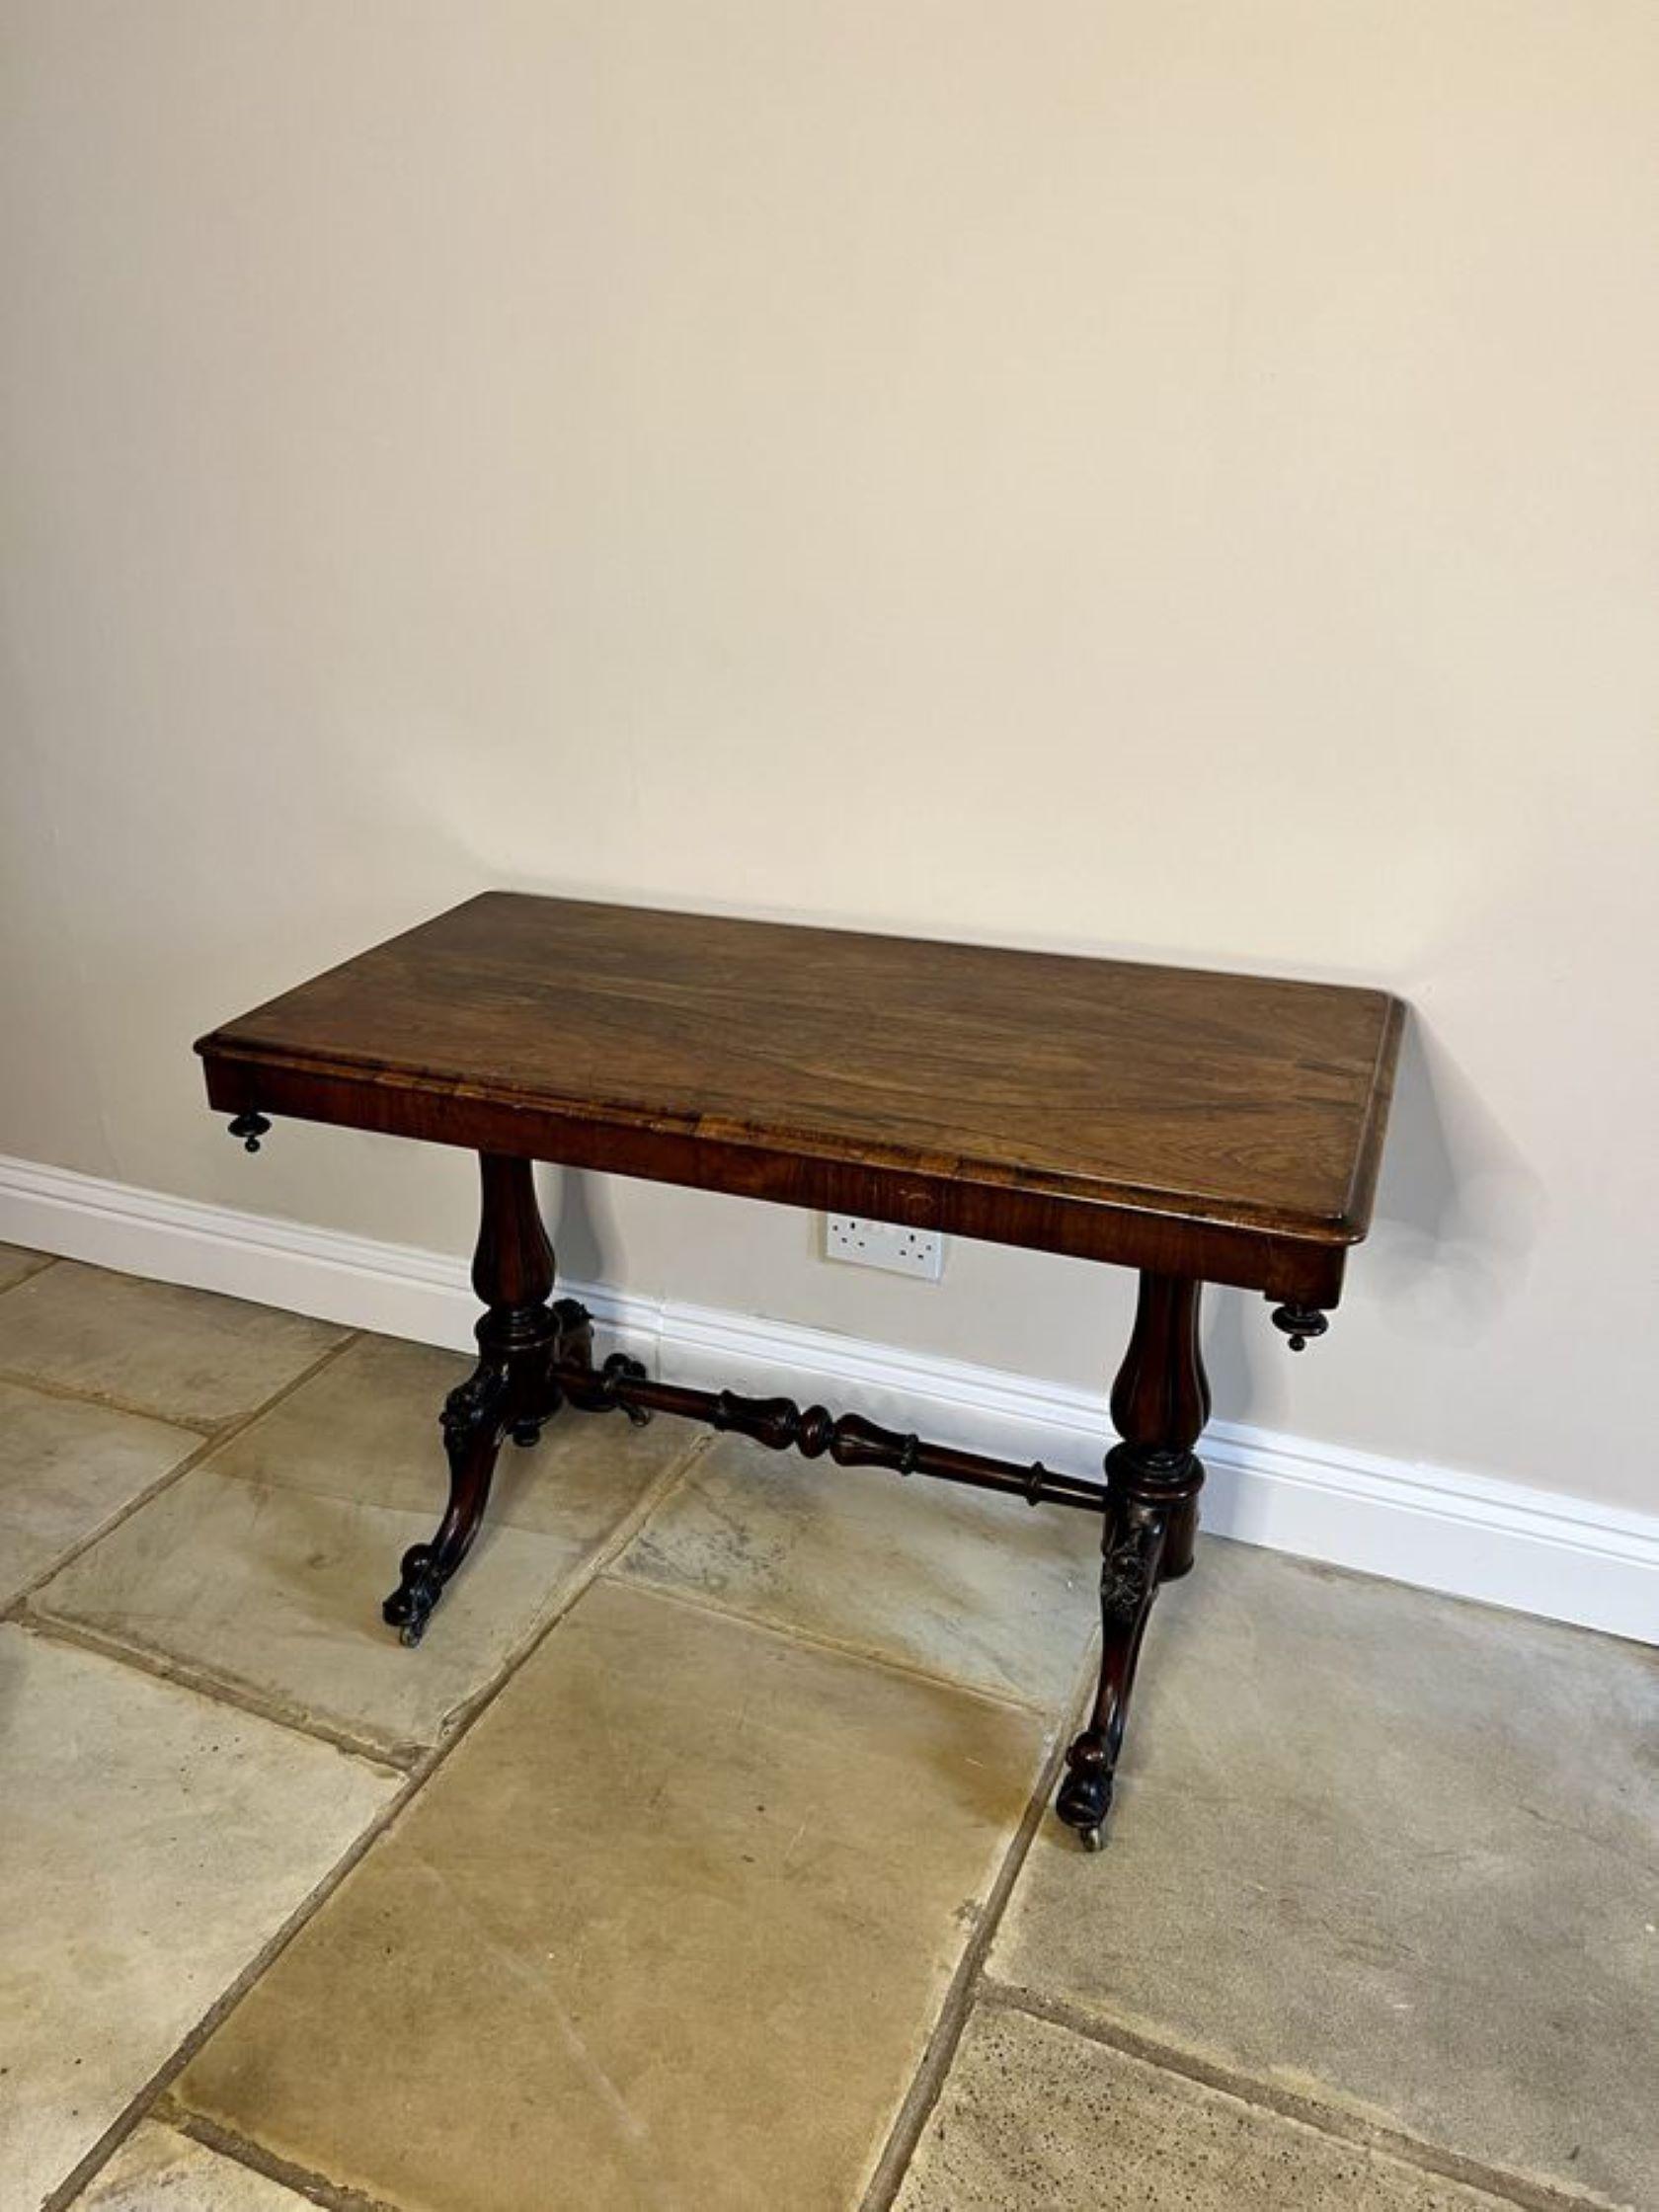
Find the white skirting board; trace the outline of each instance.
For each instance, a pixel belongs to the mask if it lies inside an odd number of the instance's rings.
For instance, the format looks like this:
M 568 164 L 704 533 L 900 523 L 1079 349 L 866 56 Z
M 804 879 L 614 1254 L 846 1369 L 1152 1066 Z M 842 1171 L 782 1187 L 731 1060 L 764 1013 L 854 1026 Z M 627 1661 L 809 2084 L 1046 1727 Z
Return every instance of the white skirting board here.
M 1206 1530 L 1308 1558 L 1659 1644 L 1659 1520 L 1447 1467 L 1406 1463 L 1333 1445 L 1216 1420 L 1201 1447 L 1209 1476 L 1201 1509 Z M 468 1349 L 477 1310 L 465 1260 L 202 1204 L 0 1155 L 0 1240 L 302 1312 L 346 1325 Z M 675 1380 L 820 1396 L 836 1412 L 855 1408 L 953 1444 L 1095 1475 L 1108 1435 L 1099 1394 L 801 1326 L 570 1282 L 559 1288 L 587 1304 L 603 1332 Z

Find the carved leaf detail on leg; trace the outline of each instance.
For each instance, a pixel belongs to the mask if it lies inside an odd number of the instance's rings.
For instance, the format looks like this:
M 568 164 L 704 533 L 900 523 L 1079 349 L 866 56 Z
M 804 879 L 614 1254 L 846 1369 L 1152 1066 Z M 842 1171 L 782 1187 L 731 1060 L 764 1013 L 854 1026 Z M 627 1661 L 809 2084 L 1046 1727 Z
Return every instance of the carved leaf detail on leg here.
M 507 1392 L 510 1378 L 505 1367 L 482 1366 L 448 1393 L 438 1418 L 446 1452 L 452 1457 L 465 1451 L 477 1429 L 491 1419 Z
M 1139 1532 L 1134 1538 L 1116 1546 L 1104 1559 L 1100 1588 L 1103 1619 L 1130 1625 L 1147 1602 L 1152 1586 L 1152 1566 L 1146 1549 L 1143 1533 Z

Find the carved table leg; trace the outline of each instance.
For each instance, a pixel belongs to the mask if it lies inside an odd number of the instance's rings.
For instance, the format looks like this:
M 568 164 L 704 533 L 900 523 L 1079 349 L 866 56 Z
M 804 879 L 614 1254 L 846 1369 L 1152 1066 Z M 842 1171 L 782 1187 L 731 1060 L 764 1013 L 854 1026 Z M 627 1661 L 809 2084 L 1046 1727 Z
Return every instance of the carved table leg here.
M 1103 1647 L 1099 1687 L 1088 1723 L 1066 1751 L 1067 1772 L 1056 1799 L 1060 1818 L 1078 1831 L 1085 1848 L 1097 1851 L 1110 1801 L 1140 1648 L 1157 1585 L 1187 1572 L 1192 1564 L 1203 1467 L 1192 1451 L 1209 1415 L 1210 1397 L 1198 1341 L 1199 1283 L 1184 1278 L 1143 1273 L 1131 1345 L 1112 1391 L 1111 1413 L 1122 1441 L 1106 1456 L 1108 1501 L 1103 1524 L 1101 1596 Z
M 531 1444 L 559 1401 L 550 1371 L 557 1357 L 591 1357 L 591 1322 L 575 1301 L 547 1304 L 554 1279 L 554 1256 L 537 1206 L 530 1160 L 481 1153 L 482 1219 L 472 1269 L 473 1288 L 488 1308 L 476 1326 L 480 1357 L 473 1373 L 448 1395 L 439 1418 L 451 1480 L 448 1505 L 431 1542 L 412 1546 L 403 1556 L 399 1588 L 382 1605 L 383 1617 L 410 1646 L 418 1642 L 444 1586 L 467 1553 L 481 1522 L 503 1439 Z

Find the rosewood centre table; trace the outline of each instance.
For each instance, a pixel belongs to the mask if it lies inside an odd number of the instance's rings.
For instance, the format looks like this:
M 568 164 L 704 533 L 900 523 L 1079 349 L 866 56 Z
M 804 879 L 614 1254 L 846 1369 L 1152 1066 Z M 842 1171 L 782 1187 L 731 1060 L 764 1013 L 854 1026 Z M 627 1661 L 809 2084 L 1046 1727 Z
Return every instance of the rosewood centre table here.
M 1092 1712 L 1069 1748 L 1057 1812 L 1095 1849 L 1109 1805 L 1140 1645 L 1156 1588 L 1192 1567 L 1203 1468 L 1194 1451 L 1211 1408 L 1197 1326 L 1205 1282 L 1265 1293 L 1294 1351 L 1325 1330 L 1349 1250 L 1369 1226 L 1402 1021 L 1400 1002 L 1379 990 L 640 909 L 494 891 L 362 954 L 198 1040 L 209 1099 L 252 1152 L 278 1114 L 469 1148 L 480 1158 L 483 1217 L 473 1263 L 479 1363 L 441 1409 L 450 1497 L 432 1540 L 408 1550 L 383 1616 L 413 1645 L 478 1531 L 502 1443 L 531 1444 L 557 1409 L 685 1416 L 842 1466 L 884 1465 L 1099 1514 L 1104 1653 Z M 928 1443 L 851 1414 L 672 1384 L 620 1353 L 595 1364 L 591 1317 L 574 1299 L 554 1299 L 555 1265 L 532 1183 L 540 1159 L 1100 1260 L 1140 1272 L 1134 1330 L 1109 1399 L 1117 1439 L 1100 1482 Z

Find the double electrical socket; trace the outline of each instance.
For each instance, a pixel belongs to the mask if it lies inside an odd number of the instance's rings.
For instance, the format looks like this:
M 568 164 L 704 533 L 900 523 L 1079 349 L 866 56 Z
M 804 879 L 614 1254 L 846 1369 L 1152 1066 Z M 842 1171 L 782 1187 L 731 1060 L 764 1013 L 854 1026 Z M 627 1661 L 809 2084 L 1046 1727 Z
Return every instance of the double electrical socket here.
M 825 1255 L 829 1259 L 900 1273 L 928 1281 L 939 1281 L 942 1272 L 944 1235 L 839 1214 L 826 1215 Z

